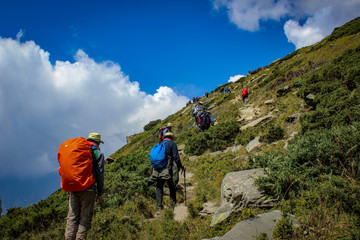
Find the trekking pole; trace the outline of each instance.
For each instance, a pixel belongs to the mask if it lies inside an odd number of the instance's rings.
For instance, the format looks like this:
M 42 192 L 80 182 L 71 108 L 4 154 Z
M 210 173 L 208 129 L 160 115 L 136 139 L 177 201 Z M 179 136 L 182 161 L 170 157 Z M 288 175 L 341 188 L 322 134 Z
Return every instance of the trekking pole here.
M 184 168 L 184 190 L 185 202 L 185 206 L 187 204 L 186 189 L 186 175 L 185 174 L 186 170 Z

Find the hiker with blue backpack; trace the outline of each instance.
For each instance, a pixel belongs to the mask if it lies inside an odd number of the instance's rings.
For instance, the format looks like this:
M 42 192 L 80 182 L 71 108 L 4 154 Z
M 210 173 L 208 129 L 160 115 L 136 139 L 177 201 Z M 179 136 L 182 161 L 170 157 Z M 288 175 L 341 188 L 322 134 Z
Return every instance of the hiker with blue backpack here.
M 150 153 L 150 159 L 153 169 L 152 174 L 149 180 L 149 184 L 156 184 L 156 205 L 157 209 L 156 216 L 160 215 L 161 211 L 163 208 L 163 202 L 164 186 L 166 182 L 168 186 L 170 191 L 170 197 L 175 207 L 176 201 L 176 186 L 179 180 L 179 169 L 185 171 L 186 167 L 182 165 L 178 151 L 177 144 L 174 142 L 175 138 L 174 134 L 171 132 L 167 132 L 164 136 L 164 140 L 153 147 Z

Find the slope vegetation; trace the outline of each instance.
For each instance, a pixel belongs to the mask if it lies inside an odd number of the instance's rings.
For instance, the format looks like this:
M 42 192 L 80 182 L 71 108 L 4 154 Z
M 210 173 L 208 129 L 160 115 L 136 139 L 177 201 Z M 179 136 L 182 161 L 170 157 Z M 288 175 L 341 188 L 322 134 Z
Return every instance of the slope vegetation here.
M 249 72 L 248 76 L 219 87 L 210 93 L 208 98 L 203 97 L 199 100 L 207 107 L 216 120 L 216 124 L 204 133 L 198 131 L 190 114 L 191 104 L 161 121 L 154 121 L 145 126 L 146 131 L 133 136 L 129 143 L 111 155 L 116 161 L 106 166 L 104 202 L 97 206 L 89 239 L 200 239 L 221 236 L 239 221 L 250 217 L 259 212 L 259 209 L 247 209 L 216 226 L 210 227 L 211 218 L 198 216 L 205 203 L 211 201 L 216 203 L 220 202 L 220 185 L 227 172 L 263 167 L 269 175 L 256 180 L 260 188 L 275 197 L 279 196 L 284 200 L 276 207 L 286 213 L 294 214 L 299 220 L 301 228 L 293 229 L 289 221 L 283 221 L 273 236 L 286 239 L 360 239 L 360 189 L 359 185 L 360 169 L 360 33 L 360 17 L 341 27 L 320 42 L 298 50 L 268 65 Z M 160 217 L 155 218 L 155 188 L 146 184 L 152 170 L 148 158 L 151 147 L 157 142 L 158 128 L 169 122 L 173 124 L 183 163 L 193 175 L 188 185 L 195 188 L 195 198 L 187 202 L 189 216 L 182 222 L 175 221 L 173 211 L 168 207 Z M 63 239 L 67 209 L 67 193 L 59 190 L 46 199 L 26 208 L 11 208 L 0 220 L 0 239 Z M 241 99 L 241 91 L 244 86 L 249 89 L 248 103 L 244 104 Z M 220 92 L 220 87 L 229 87 L 232 92 L 225 94 Z M 256 137 L 260 143 L 250 149 L 249 144 Z M 183 194 L 178 194 L 179 203 L 184 201 Z M 169 198 L 165 196 L 165 205 L 170 206 Z M 235 146 L 236 151 L 224 151 Z

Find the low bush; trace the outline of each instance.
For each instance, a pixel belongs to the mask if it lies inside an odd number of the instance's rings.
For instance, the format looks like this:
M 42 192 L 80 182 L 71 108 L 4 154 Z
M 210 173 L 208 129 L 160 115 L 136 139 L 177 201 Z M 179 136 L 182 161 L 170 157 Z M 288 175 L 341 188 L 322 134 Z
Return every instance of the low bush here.
M 209 149 L 213 151 L 221 150 L 235 142 L 235 138 L 240 130 L 238 122 L 235 120 L 231 120 L 233 121 L 223 122 L 218 124 L 214 126 L 209 128 L 207 131 L 198 133 L 193 136 L 189 138 L 185 148 L 185 153 L 192 155 L 202 155 L 205 151 Z
M 155 126 L 161 122 L 161 119 L 157 119 L 159 120 L 150 121 L 147 125 L 144 126 L 144 130 L 146 131 L 150 130 L 155 127 Z
M 360 140 L 360 123 L 358 122 L 350 126 L 338 127 L 325 131 L 312 131 L 296 137 L 284 154 L 273 152 L 264 154 L 256 159 L 256 162 L 260 162 L 262 166 L 269 169 L 269 176 L 260 178 L 257 180 L 263 190 L 285 197 L 290 191 L 294 191 L 296 194 L 300 194 L 302 190 L 310 189 L 320 181 L 322 175 L 327 174 L 344 175 L 351 179 L 358 179 L 360 176 L 360 170 L 358 167 L 360 163 L 359 154 L 360 156 L 360 148 L 358 143 Z
M 301 116 L 300 120 L 302 127 L 301 132 L 304 133 L 307 131 L 314 129 L 329 129 L 334 126 L 344 125 L 348 125 L 355 121 L 360 121 L 360 89 L 356 87 L 359 83 L 360 75 L 360 70 L 357 66 L 360 59 L 360 46 L 355 49 L 349 50 L 345 52 L 345 53 L 324 66 L 320 71 L 314 74 L 308 74 L 304 79 L 305 83 L 299 91 L 299 95 L 305 99 L 308 94 L 315 94 L 316 98 L 312 104 L 315 106 L 314 110 L 307 113 Z
M 283 127 L 279 126 L 271 125 L 267 133 L 263 135 L 261 135 L 259 141 L 261 142 L 270 143 L 283 139 L 286 133 L 286 131 Z

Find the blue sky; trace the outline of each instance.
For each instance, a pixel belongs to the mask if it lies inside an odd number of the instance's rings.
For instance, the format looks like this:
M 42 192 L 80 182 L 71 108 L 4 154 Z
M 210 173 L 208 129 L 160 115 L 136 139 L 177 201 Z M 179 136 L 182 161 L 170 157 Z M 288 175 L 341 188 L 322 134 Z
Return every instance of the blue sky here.
M 142 131 L 143 126 L 152 120 L 163 118 L 181 109 L 192 96 L 202 96 L 205 91 L 212 91 L 218 86 L 265 65 L 292 52 L 296 49 L 315 43 L 330 33 L 335 28 L 358 16 L 360 5 L 358 0 L 339 1 L 335 0 L 214 0 L 112 1 L 106 0 L 46 1 L 0 0 L 0 134 L 2 138 L 0 148 L 0 195 L 5 209 L 16 206 L 26 206 L 46 197 L 59 188 L 58 166 L 56 155 L 58 146 L 67 138 L 87 136 L 89 132 L 100 132 L 104 138 L 103 152 L 108 156 L 125 144 L 125 136 Z

